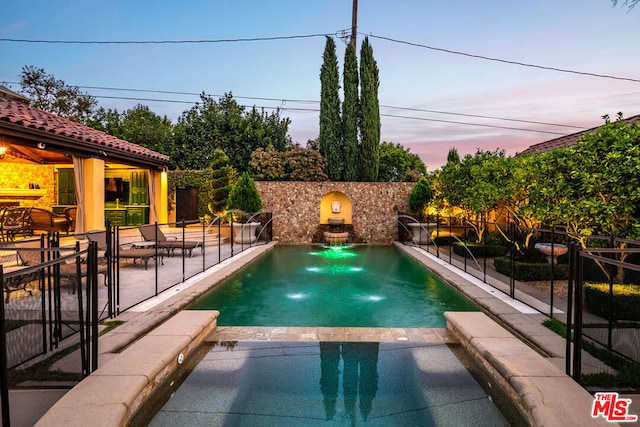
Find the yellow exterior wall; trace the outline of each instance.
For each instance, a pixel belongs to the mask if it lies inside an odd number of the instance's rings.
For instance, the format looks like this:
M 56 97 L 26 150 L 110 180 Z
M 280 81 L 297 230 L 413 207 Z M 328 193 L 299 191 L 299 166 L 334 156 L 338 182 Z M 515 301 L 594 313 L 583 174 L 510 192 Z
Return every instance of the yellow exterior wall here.
M 339 217 L 344 218 L 344 224 L 352 224 L 352 206 L 351 201 L 348 196 L 341 192 L 331 192 L 324 196 L 320 204 L 320 224 L 328 224 L 328 219 L 332 217 Z M 332 212 L 332 202 L 336 202 L 340 203 L 340 212 Z
M 150 202 L 155 204 L 155 209 L 157 216 L 156 220 L 160 224 L 165 224 L 169 222 L 168 211 L 168 179 L 167 172 L 163 171 L 164 172 L 152 172 L 151 175 L 155 183 L 155 188 L 157 189 L 156 200 Z M 151 216 L 149 221 L 152 221 Z
M 105 221 L 104 216 L 104 195 L 105 191 L 104 186 L 104 177 L 105 163 L 102 159 L 88 158 L 83 160 L 84 172 L 83 189 L 84 187 L 85 227 L 85 231 L 98 230 L 104 230 L 104 225 Z

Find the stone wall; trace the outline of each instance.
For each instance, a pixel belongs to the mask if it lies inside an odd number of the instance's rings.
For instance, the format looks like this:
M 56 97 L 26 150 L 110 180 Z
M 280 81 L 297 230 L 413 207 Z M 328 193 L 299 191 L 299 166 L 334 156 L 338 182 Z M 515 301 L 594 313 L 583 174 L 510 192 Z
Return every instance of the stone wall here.
M 2 163 L 0 166 L 0 188 L 15 189 L 28 189 L 30 183 L 39 185 L 40 189 L 46 190 L 46 194 L 37 200 L 24 200 L 20 201 L 20 206 L 36 207 L 48 209 L 57 204 L 57 175 L 53 165 L 22 164 L 18 163 Z
M 398 183 L 364 182 L 286 182 L 260 181 L 255 183 L 261 196 L 264 210 L 273 212 L 273 238 L 283 243 L 311 243 L 314 234 L 320 222 L 320 205 L 323 197 L 332 192 L 342 192 L 352 201 L 352 224 L 358 239 L 368 243 L 388 244 L 397 239 L 397 216 L 399 211 L 406 213 L 409 195 L 415 183 L 411 182 Z

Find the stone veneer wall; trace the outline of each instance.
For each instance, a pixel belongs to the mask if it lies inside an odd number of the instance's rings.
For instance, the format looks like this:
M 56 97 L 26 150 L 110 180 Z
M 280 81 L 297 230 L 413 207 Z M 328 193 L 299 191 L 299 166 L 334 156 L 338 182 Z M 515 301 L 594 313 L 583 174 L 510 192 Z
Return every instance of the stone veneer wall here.
M 16 163 L 4 163 L 0 165 L 0 188 L 16 188 L 29 189 L 29 183 L 39 184 L 40 188 L 46 190 L 46 194 L 38 200 L 19 201 L 21 206 L 38 207 L 48 209 L 57 204 L 57 174 L 53 165 L 22 164 Z
M 332 192 L 341 192 L 351 199 L 352 206 L 352 223 L 356 234 L 359 238 L 368 243 L 388 244 L 397 239 L 397 216 L 399 211 L 406 213 L 409 195 L 415 184 L 414 182 L 391 183 L 378 182 L 292 182 L 258 181 L 256 186 L 262 198 L 263 210 L 273 212 L 273 238 L 283 243 L 310 243 L 320 221 L 320 204 L 323 197 Z

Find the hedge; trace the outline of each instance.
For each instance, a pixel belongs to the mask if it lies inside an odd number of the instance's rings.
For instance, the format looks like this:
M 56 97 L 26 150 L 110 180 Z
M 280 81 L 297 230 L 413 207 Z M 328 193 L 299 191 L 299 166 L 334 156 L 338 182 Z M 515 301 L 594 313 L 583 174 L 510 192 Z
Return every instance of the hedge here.
M 612 320 L 623 320 L 640 321 L 640 286 L 628 284 L 613 284 L 612 309 Z M 585 283 L 584 287 L 585 307 L 591 313 L 602 317 L 608 319 L 609 308 L 610 286 L 608 283 Z
M 552 272 L 550 263 L 528 263 L 516 260 L 514 264 L 514 270 L 513 279 L 521 281 L 544 281 L 552 279 Z M 505 275 L 510 276 L 511 270 L 511 257 L 504 256 L 494 258 L 494 265 L 497 271 Z M 553 278 L 557 280 L 564 280 L 569 278 L 569 266 L 566 264 L 556 264 L 554 267 L 554 274 Z

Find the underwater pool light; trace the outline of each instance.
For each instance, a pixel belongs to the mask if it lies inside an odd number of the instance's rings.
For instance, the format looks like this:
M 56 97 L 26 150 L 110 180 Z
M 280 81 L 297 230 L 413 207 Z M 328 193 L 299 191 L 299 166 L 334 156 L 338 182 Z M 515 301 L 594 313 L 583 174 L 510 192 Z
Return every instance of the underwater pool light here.
M 290 299 L 303 299 L 307 297 L 307 295 L 303 293 L 290 293 L 285 296 Z

